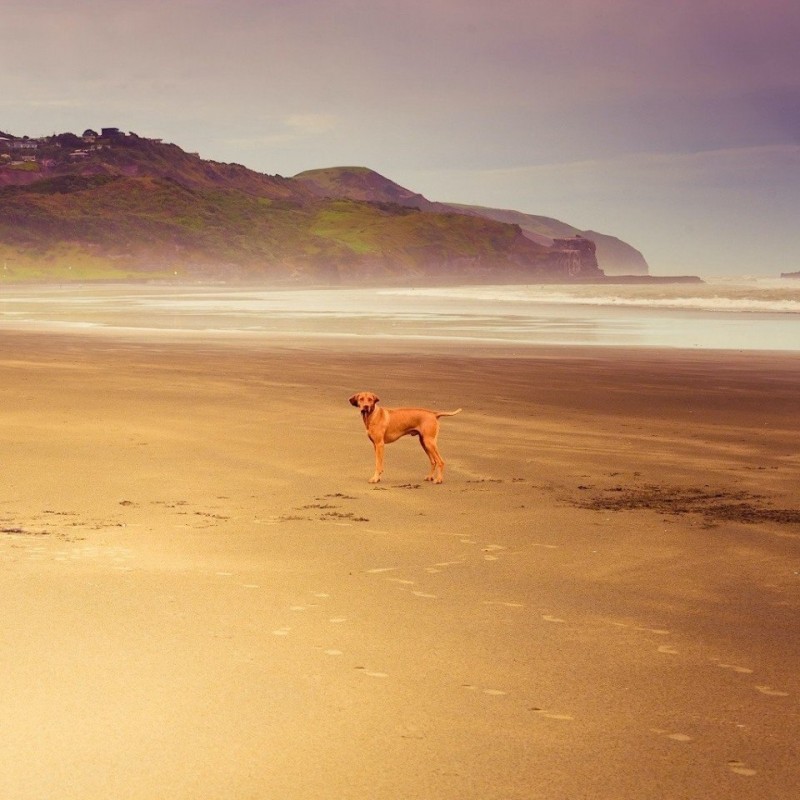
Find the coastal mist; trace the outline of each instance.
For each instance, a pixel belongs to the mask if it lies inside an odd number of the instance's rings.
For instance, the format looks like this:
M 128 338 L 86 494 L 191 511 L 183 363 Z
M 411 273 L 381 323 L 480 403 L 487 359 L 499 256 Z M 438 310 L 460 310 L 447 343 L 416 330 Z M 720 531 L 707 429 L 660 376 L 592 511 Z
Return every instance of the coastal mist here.
M 23 330 L 42 325 L 51 330 L 112 333 L 141 336 L 179 335 L 208 338 L 233 337 L 277 338 L 292 336 L 356 343 L 364 340 L 394 342 L 404 349 L 413 349 L 418 342 L 442 347 L 464 341 L 473 345 L 511 345 L 524 353 L 526 347 L 540 345 L 636 346 L 705 349 L 800 351 L 800 282 L 793 280 L 740 278 L 687 284 L 511 285 L 382 288 L 284 289 L 195 284 L 23 286 L 5 286 L 0 307 L 0 327 Z

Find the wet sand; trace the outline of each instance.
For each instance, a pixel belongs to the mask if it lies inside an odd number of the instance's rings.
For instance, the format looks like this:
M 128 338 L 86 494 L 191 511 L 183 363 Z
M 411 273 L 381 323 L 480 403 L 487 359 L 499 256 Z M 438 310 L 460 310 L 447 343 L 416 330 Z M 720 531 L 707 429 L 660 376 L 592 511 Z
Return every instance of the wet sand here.
M 791 355 L 563 348 L 398 355 L 288 341 L 217 344 L 1 332 L 0 337 L 0 438 L 3 450 L 0 516 L 2 638 L 0 796 L 6 800 L 318 798 L 564 799 L 795 798 L 800 784 L 800 615 L 800 357 Z M 360 389 L 376 390 L 385 404 L 465 409 L 457 418 L 443 420 L 439 446 L 447 463 L 444 485 L 427 485 L 425 455 L 410 437 L 387 447 L 384 481 L 371 486 L 372 450 L 349 396 Z

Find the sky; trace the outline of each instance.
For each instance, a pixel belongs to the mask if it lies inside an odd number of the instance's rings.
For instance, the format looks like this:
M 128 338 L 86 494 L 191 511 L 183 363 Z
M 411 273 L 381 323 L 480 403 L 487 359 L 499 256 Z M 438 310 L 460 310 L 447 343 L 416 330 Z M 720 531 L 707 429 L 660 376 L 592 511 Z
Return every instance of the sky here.
M 112 126 L 174 143 L 205 158 L 241 164 L 261 172 L 290 176 L 309 168 L 364 165 L 431 199 L 521 210 L 620 237 L 644 253 L 653 274 L 766 275 L 800 269 L 800 3 L 794 0 L 217 0 L 4 0 L 0 13 L 0 131 L 32 136 Z

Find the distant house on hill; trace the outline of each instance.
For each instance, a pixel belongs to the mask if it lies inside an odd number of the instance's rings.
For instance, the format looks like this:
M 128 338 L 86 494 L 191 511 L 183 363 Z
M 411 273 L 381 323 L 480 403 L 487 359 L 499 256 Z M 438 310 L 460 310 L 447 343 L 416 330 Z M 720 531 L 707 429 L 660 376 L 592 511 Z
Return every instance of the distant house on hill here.
M 39 145 L 37 141 L 31 140 L 26 137 L 22 139 L 11 139 L 10 148 L 14 150 L 37 150 Z
M 91 129 L 88 129 L 83 132 L 82 137 L 83 141 L 88 144 L 93 144 L 98 137 L 98 133 Z
M 122 137 L 125 135 L 116 127 L 109 127 L 105 128 L 101 128 L 101 138 L 115 138 Z

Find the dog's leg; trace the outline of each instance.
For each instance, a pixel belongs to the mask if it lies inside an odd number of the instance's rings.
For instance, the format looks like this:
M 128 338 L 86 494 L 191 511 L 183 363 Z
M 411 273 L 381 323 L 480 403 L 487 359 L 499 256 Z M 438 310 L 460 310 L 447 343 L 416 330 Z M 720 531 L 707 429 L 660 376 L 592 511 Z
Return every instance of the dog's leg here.
M 445 463 L 440 454 L 437 446 L 436 437 L 425 437 L 421 435 L 420 440 L 422 446 L 429 458 L 431 463 L 431 472 L 426 476 L 425 480 L 437 483 L 442 483 L 444 467 Z
M 385 443 L 382 440 L 374 442 L 375 456 L 375 471 L 372 477 L 369 479 L 369 483 L 379 483 L 383 469 L 384 451 Z
M 429 460 L 431 469 L 429 473 L 425 478 L 426 481 L 434 481 L 436 466 L 436 461 L 427 442 L 425 437 L 421 435 L 418 435 L 421 446 Z

